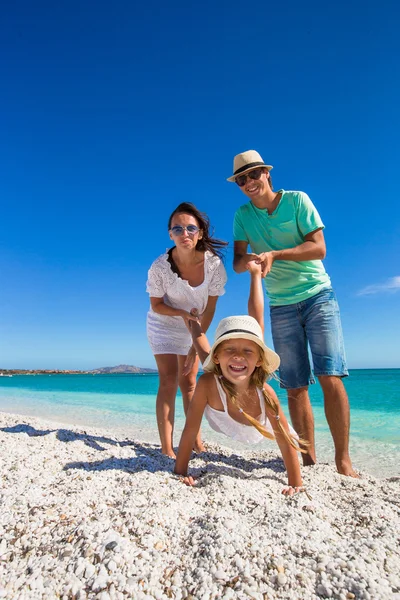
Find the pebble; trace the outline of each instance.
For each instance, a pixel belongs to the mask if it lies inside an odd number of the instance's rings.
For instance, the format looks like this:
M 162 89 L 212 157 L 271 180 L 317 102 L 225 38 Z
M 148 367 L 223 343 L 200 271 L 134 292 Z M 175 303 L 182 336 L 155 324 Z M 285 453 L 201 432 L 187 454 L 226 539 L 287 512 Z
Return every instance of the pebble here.
M 89 579 L 94 575 L 96 570 L 94 565 L 90 564 L 88 565 L 87 565 L 85 569 L 84 574 L 85 579 Z
M 0 598 L 27 600 L 42 598 L 117 600 L 129 597 L 139 600 L 196 600 L 248 598 L 255 600 L 294 600 L 317 597 L 344 600 L 400 600 L 400 551 L 396 544 L 400 523 L 398 507 L 389 500 L 400 494 L 400 479 L 378 480 L 365 473 L 360 481 L 343 478 L 337 474 L 333 465 L 318 465 L 302 473 L 313 500 L 311 505 L 303 493 L 287 500 L 281 493 L 286 477 L 275 467 L 277 455 L 273 445 L 239 453 L 210 443 L 211 461 L 207 455 L 192 458 L 193 472 L 209 469 L 197 489 L 181 486 L 169 471 L 172 466 L 153 444 L 122 443 L 123 439 L 103 431 L 78 429 L 0 413 L 0 444 L 7 448 L 0 465 L 1 496 L 0 529 Z M 23 432 L 27 422 L 36 431 L 57 430 L 51 435 L 32 436 Z
M 278 573 L 277 578 L 278 585 L 283 586 L 287 583 L 288 580 L 286 575 L 282 573 Z

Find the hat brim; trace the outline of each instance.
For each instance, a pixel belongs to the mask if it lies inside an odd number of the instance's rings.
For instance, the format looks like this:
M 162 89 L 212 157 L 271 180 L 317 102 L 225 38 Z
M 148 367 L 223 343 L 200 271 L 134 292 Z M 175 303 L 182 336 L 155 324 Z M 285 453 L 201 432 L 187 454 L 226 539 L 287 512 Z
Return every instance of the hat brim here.
M 235 182 L 236 178 L 237 177 L 241 175 L 245 174 L 255 169 L 260 168 L 265 168 L 269 171 L 273 169 L 273 165 L 268 165 L 265 164 L 257 166 L 252 166 L 247 169 L 242 171 L 239 173 L 235 174 L 228 178 L 227 179 L 228 182 Z
M 210 353 L 203 364 L 203 370 L 206 372 L 212 372 L 214 369 L 214 363 L 213 359 L 216 348 L 223 342 L 232 339 L 247 339 L 257 344 L 263 351 L 269 368 L 269 372 L 272 373 L 277 370 L 280 364 L 280 357 L 274 351 L 267 347 L 263 341 L 258 336 L 250 334 L 243 334 L 243 332 L 237 332 L 233 333 L 230 333 L 223 335 L 215 341 L 210 351 Z

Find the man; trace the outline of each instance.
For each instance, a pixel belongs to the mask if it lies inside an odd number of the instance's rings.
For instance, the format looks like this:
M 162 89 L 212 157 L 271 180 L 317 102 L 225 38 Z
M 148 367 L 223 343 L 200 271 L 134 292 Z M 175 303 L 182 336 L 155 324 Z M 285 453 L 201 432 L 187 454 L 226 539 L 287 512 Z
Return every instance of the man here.
M 314 373 L 318 378 L 323 390 L 326 416 L 335 446 L 335 461 L 339 473 L 355 477 L 348 450 L 350 417 L 348 399 L 342 380 L 348 374 L 346 363 L 338 304 L 328 276 L 322 263 L 326 253 L 322 220 L 308 196 L 304 192 L 279 190 L 273 191 L 270 173 L 272 166 L 265 164 L 259 153 L 251 149 L 234 157 L 234 173 L 228 180 L 236 183 L 250 201 L 236 211 L 234 221 L 234 268 L 237 273 L 244 272 L 249 261 L 254 260 L 262 264 L 262 273 L 270 305 L 271 326 L 275 350 L 281 358 L 280 377 L 280 386 L 287 389 L 289 409 L 293 425 L 298 434 L 309 442 L 308 453 L 302 456 L 304 465 L 313 465 L 316 461 L 314 434 L 314 420 L 308 392 L 309 383 L 315 383 L 309 362 L 308 345 L 311 351 Z M 249 244 L 253 253 L 247 253 Z

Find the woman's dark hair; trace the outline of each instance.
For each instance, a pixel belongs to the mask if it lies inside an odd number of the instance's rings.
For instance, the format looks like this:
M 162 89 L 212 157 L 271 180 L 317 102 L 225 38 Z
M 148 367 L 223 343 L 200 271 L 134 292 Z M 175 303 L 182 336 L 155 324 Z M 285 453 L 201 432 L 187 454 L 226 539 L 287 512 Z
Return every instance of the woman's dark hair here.
M 203 252 L 208 251 L 222 259 L 223 255 L 222 249 L 229 243 L 212 237 L 210 233 L 210 224 L 208 216 L 204 213 L 200 211 L 191 203 L 183 202 L 173 211 L 169 218 L 168 225 L 168 230 L 170 230 L 174 215 L 182 213 L 192 215 L 197 220 L 199 228 L 202 230 L 202 238 L 197 241 L 196 249 Z

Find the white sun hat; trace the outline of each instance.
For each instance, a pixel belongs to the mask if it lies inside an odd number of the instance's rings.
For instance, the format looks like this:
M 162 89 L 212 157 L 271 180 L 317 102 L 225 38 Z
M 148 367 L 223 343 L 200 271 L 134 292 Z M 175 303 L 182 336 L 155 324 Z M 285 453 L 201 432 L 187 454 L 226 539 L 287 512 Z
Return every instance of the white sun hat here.
M 265 345 L 261 328 L 257 321 L 252 317 L 247 315 L 236 316 L 228 317 L 221 320 L 216 330 L 214 343 L 206 360 L 203 365 L 203 370 L 211 373 L 214 369 L 213 357 L 216 347 L 222 342 L 231 339 L 247 339 L 256 343 L 263 351 L 271 374 L 278 369 L 280 362 L 279 356 Z
M 257 151 L 253 150 L 249 150 L 242 153 L 238 154 L 234 157 L 233 168 L 234 172 L 232 176 L 226 180 L 234 183 L 236 176 L 244 174 L 258 167 L 263 167 L 270 171 L 274 166 L 265 164 L 261 156 Z

